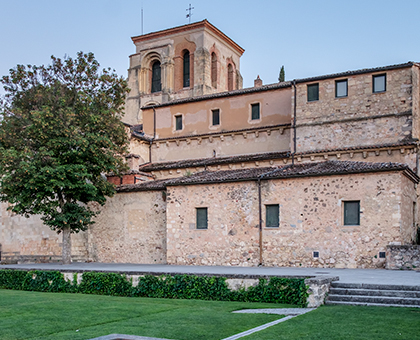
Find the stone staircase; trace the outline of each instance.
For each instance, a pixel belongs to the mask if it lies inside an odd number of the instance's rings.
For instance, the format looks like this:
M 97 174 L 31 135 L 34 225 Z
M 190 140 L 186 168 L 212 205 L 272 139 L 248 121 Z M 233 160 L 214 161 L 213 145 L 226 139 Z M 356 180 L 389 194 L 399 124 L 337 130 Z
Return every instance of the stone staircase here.
M 411 307 L 416 307 L 420 308 L 420 282 L 418 286 L 389 285 L 369 284 L 352 284 L 348 283 L 332 282 L 328 297 L 327 296 L 326 304 L 342 305 L 355 305 L 378 306 Z

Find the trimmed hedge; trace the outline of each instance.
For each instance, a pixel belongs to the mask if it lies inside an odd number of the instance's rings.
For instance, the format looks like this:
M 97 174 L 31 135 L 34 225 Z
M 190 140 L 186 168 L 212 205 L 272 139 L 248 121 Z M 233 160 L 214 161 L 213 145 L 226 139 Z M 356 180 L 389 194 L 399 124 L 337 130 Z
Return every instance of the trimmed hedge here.
M 232 291 L 228 288 L 225 277 L 215 277 L 188 275 L 165 275 L 157 277 L 150 275 L 139 277 L 138 286 L 133 286 L 131 281 L 124 275 L 113 273 L 89 272 L 83 273 L 81 283 L 77 285 L 76 274 L 73 279 L 73 283 L 65 280 L 63 274 L 58 271 L 25 271 L 4 269 L 0 271 L 0 288 L 47 292 L 58 292 L 137 297 L 184 299 L 255 302 L 282 303 L 297 305 L 305 308 L 308 294 L 304 279 L 271 277 L 270 280 L 260 278 L 258 285 L 236 291 Z

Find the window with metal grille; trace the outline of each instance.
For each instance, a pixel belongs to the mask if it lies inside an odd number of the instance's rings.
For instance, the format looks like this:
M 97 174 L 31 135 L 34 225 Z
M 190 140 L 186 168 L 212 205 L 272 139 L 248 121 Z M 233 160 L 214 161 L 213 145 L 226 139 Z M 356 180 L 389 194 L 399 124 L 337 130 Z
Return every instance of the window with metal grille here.
M 208 227 L 208 213 L 207 208 L 196 208 L 196 228 L 199 229 L 207 229 Z
M 275 205 L 266 205 L 266 227 L 279 227 L 279 205 L 277 204 L 273 204 Z
M 151 91 L 152 93 L 161 91 L 161 63 L 158 61 L 157 61 L 153 63 L 152 68 L 152 82 Z
M 344 204 L 344 225 L 360 225 L 360 201 L 345 201 Z
M 260 119 L 260 104 L 258 103 L 254 103 L 256 104 L 251 104 L 251 118 L 252 120 L 256 120 Z
M 319 84 L 317 83 L 318 84 L 313 84 L 307 85 L 307 100 L 308 102 L 313 101 L 318 101 L 319 99 Z
M 220 123 L 220 111 L 219 109 L 216 109 L 212 110 L 212 124 L 213 126 L 221 124 Z
M 182 130 L 183 126 L 182 121 L 182 116 L 175 116 L 175 129 L 178 130 Z
M 187 50 L 184 54 L 183 59 L 183 87 L 190 87 L 190 55 L 188 51 Z
M 343 97 L 347 97 L 348 95 L 348 80 L 346 79 L 344 80 L 339 80 L 335 82 L 335 93 L 337 98 Z
M 387 91 L 386 90 L 386 74 L 381 74 L 383 75 L 376 75 L 372 76 L 372 79 L 373 93 L 378 93 Z

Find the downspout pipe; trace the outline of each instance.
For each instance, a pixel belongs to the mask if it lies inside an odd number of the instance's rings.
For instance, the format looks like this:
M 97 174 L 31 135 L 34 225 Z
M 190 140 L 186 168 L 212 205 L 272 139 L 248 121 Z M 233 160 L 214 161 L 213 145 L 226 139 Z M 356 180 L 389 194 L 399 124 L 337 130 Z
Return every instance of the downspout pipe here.
M 293 146 L 292 161 L 292 165 L 294 165 L 294 161 L 296 152 L 296 115 L 297 107 L 296 109 L 297 101 L 297 95 L 296 80 L 294 79 L 292 83 L 292 84 L 294 88 L 294 100 L 293 119 L 293 126 L 292 124 L 293 132 Z
M 153 136 L 152 140 L 149 143 L 149 163 L 153 162 L 152 161 L 152 146 L 154 139 L 155 141 L 156 135 L 156 113 L 155 106 L 153 106 Z
M 263 177 L 271 174 L 277 171 L 279 169 L 277 168 L 273 170 L 263 174 L 257 177 L 258 197 L 259 220 L 259 266 L 264 266 L 263 257 L 263 228 L 262 209 L 262 198 L 261 185 L 261 181 Z

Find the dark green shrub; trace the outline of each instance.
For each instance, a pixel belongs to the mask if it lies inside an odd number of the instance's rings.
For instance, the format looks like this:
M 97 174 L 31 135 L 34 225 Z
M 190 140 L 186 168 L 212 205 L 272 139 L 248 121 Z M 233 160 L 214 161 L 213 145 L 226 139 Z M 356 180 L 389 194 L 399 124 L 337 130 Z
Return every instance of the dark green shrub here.
M 54 292 L 73 292 L 76 290 L 76 286 L 74 286 L 69 282 L 64 279 L 64 275 L 58 271 L 28 271 L 25 276 L 22 283 L 22 289 L 29 291 Z
M 5 289 L 12 289 L 19 290 L 23 289 L 22 286 L 24 279 L 27 274 L 27 272 L 26 271 L 5 269 L 7 270 L 0 270 L 0 288 Z
M 82 277 L 82 281 L 78 287 L 78 292 L 88 294 L 106 295 L 123 296 L 133 296 L 133 288 L 131 282 L 127 280 L 125 276 L 119 274 L 113 273 L 85 272 Z

